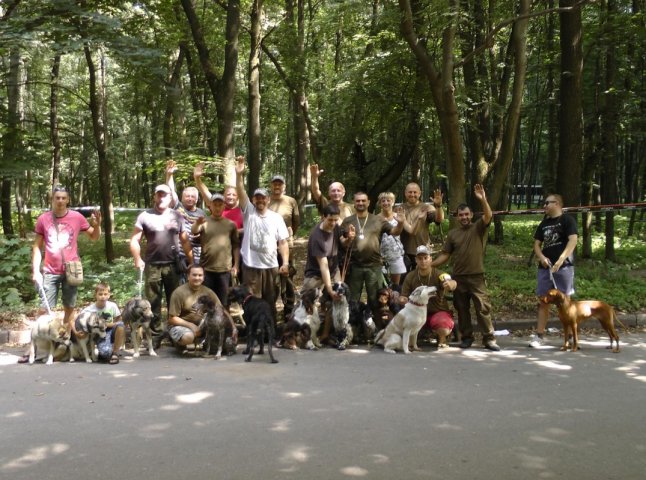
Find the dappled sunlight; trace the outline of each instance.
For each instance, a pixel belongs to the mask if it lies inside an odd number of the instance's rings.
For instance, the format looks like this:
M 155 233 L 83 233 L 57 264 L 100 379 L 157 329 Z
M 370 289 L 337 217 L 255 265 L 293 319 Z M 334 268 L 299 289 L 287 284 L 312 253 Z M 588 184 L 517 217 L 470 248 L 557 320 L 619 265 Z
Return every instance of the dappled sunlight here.
M 471 359 L 479 361 L 483 361 L 490 357 L 491 353 L 491 352 L 472 349 L 466 349 L 462 351 L 462 355 L 470 359 Z
M 349 467 L 345 467 L 340 470 L 342 474 L 349 476 L 356 477 L 362 477 L 368 475 L 369 471 L 361 467 L 357 466 L 347 466 Z
M 162 437 L 164 432 L 172 428 L 172 423 L 159 423 L 157 424 L 153 424 L 142 427 L 139 436 L 147 439 L 160 438 Z
M 288 446 L 282 455 L 279 459 L 280 464 L 285 466 L 279 470 L 282 472 L 289 473 L 298 471 L 301 465 L 306 463 L 310 457 L 310 447 L 302 445 L 291 445 L 293 446 Z
M 274 423 L 272 427 L 271 426 L 270 431 L 279 432 L 286 432 L 290 430 L 290 426 L 293 420 L 289 419 L 283 419 L 275 422 Z
M 433 427 L 440 430 L 447 431 L 462 431 L 463 427 L 445 422 L 442 422 L 444 423 L 434 425 Z
M 173 380 L 177 378 L 175 375 L 166 375 L 162 376 L 158 376 L 154 377 L 155 379 L 162 380 Z
M 195 404 L 200 403 L 209 398 L 215 394 L 212 392 L 196 392 L 189 394 L 184 394 L 176 395 L 176 401 L 180 403 L 191 404 Z
M 646 360 L 636 360 L 632 362 L 617 368 L 616 370 L 624 373 L 629 378 L 637 380 L 646 383 L 646 375 L 640 375 L 641 366 L 645 364 Z
M 107 372 L 115 378 L 131 378 L 138 377 L 140 373 L 131 372 L 127 372 L 120 370 L 110 370 Z
M 416 390 L 409 392 L 410 395 L 419 396 L 430 396 L 435 394 L 437 392 L 434 390 Z
M 563 371 L 568 370 L 572 370 L 573 366 L 559 363 L 555 361 L 549 360 L 532 360 L 535 364 L 543 367 L 555 370 L 559 370 Z
M 381 454 L 371 454 L 370 457 L 372 457 L 374 463 L 377 464 L 385 464 L 390 462 L 390 458 L 388 456 Z
M 164 405 L 160 407 L 160 410 L 165 411 L 176 411 L 180 409 L 181 407 L 182 406 L 175 404 L 171 404 L 173 405 Z
M 283 392 L 282 395 L 287 398 L 298 398 L 303 396 L 303 394 L 299 392 Z
M 18 458 L 9 461 L 0 467 L 3 470 L 15 470 L 30 467 L 38 463 L 43 462 L 66 452 L 71 448 L 68 444 L 58 443 L 53 443 L 55 444 L 31 448 L 25 454 Z
M 347 349 L 346 352 L 348 352 L 356 354 L 365 354 L 370 353 L 370 349 L 354 348 L 350 348 L 352 349 Z
M 16 411 L 14 412 L 10 412 L 5 415 L 5 418 L 16 418 L 23 417 L 25 414 L 25 412 L 21 411 Z
M 11 354 L 6 352 L 0 352 L 0 366 L 4 366 L 8 365 L 17 364 L 18 360 L 21 356 Z

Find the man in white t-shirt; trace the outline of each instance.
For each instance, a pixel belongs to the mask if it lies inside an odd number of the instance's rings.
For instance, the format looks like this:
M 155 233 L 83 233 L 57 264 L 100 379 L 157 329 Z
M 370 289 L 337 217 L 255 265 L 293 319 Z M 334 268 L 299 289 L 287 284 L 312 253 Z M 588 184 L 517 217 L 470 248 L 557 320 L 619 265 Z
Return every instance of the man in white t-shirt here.
M 236 188 L 239 199 L 239 205 L 242 210 L 245 234 L 242 241 L 241 249 L 243 277 L 243 281 L 252 291 L 254 295 L 269 302 L 274 312 L 275 322 L 275 291 L 278 275 L 288 275 L 289 253 L 288 239 L 289 233 L 282 216 L 268 208 L 270 200 L 268 191 L 263 188 L 259 188 L 254 191 L 251 202 L 246 192 L 244 185 L 245 159 L 242 155 L 236 158 Z M 282 262 L 279 267 L 278 261 L 278 252 Z

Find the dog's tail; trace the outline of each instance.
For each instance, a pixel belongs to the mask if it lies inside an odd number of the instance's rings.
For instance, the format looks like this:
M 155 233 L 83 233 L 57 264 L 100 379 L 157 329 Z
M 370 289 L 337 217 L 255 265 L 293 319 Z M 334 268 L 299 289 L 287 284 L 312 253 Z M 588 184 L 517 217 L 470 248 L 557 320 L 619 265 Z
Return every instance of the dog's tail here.
M 612 308 L 612 312 L 613 320 L 614 321 L 619 324 L 623 328 L 625 333 L 628 334 L 630 333 L 628 329 L 619 319 L 614 308 Z

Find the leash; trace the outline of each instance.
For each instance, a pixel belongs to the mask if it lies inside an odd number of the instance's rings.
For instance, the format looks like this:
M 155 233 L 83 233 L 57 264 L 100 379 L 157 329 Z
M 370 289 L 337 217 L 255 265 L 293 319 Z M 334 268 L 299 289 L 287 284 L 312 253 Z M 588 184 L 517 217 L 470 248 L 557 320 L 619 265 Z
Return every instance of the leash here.
M 350 242 L 346 248 L 346 251 L 344 259 L 343 265 L 340 271 L 340 279 L 343 283 L 348 270 L 351 256 L 352 247 L 354 240 L 354 239 L 350 241 Z
M 139 278 L 137 283 L 138 289 L 138 297 L 136 297 L 140 299 L 142 298 L 143 280 L 144 270 L 140 268 L 139 271 Z
M 36 284 L 38 288 L 38 292 L 41 299 L 46 308 L 47 312 L 49 316 L 52 316 L 52 313 L 42 282 L 36 282 Z

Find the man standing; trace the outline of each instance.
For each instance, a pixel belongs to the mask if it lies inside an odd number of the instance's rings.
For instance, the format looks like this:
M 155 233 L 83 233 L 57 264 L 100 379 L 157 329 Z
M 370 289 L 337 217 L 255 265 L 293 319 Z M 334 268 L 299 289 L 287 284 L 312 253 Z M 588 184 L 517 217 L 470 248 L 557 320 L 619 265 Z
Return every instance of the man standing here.
M 207 287 L 203 285 L 204 277 L 204 271 L 202 267 L 198 265 L 191 265 L 188 271 L 188 282 L 174 290 L 171 297 L 169 307 L 169 334 L 175 345 L 182 350 L 188 345 L 195 344 L 197 339 L 203 335 L 199 327 L 202 317 L 199 312 L 194 311 L 193 306 L 201 296 L 205 295 L 209 297 L 218 305 L 220 305 L 220 301 L 213 291 Z M 229 315 L 226 311 L 224 315 Z
M 176 211 L 170 208 L 172 197 L 170 187 L 164 183 L 155 187 L 154 202 L 154 207 L 143 212 L 136 219 L 134 233 L 130 241 L 130 250 L 134 260 L 135 268 L 143 270 L 145 279 L 145 296 L 151 303 L 154 319 L 151 323 L 154 348 L 159 348 L 164 328 L 161 315 L 162 293 L 165 294 L 167 306 L 172 293 L 180 284 L 180 261 L 179 250 L 181 241 L 189 266 L 193 263 L 191 246 L 184 225 L 183 217 Z M 145 261 L 141 256 L 141 240 L 144 236 L 146 240 Z
M 338 182 L 331 183 L 328 189 L 328 193 L 329 199 L 322 195 L 319 184 L 319 177 L 325 170 L 320 170 L 317 164 L 310 165 L 311 179 L 311 190 L 312 198 L 320 213 L 326 205 L 331 204 L 336 205 L 340 210 L 339 221 L 340 221 L 353 214 L 354 210 L 352 206 L 344 202 L 345 188 L 342 183 Z
M 405 197 L 406 201 L 402 205 L 405 216 L 405 220 L 404 229 L 401 235 L 401 240 L 404 246 L 406 256 L 409 262 L 409 271 L 415 268 L 416 248 L 422 245 L 429 245 L 430 241 L 429 230 L 429 226 L 432 221 L 439 224 L 444 220 L 444 213 L 442 207 L 442 192 L 438 188 L 434 192 L 432 207 L 421 201 L 421 191 L 420 186 L 416 183 L 412 182 L 407 185 L 405 189 Z
M 459 348 L 470 348 L 474 340 L 470 309 L 471 300 L 473 301 L 477 321 L 482 330 L 484 348 L 493 351 L 499 351 L 500 347 L 496 343 L 491 316 L 491 305 L 487 293 L 484 275 L 484 259 L 487 231 L 493 217 L 492 211 L 487 201 L 485 191 L 482 185 L 477 184 L 474 188 L 475 197 L 480 201 L 484 215 L 472 224 L 473 212 L 466 204 L 459 205 L 457 211 L 459 225 L 448 233 L 443 249 L 439 256 L 432 262 L 432 266 L 438 266 L 447 262 L 451 257 L 453 269 L 453 279 L 457 281 L 453 302 L 458 314 L 458 322 L 462 340 Z
M 534 252 L 539 261 L 536 293 L 539 297 L 545 295 L 549 289 L 556 288 L 568 296 L 574 294 L 574 277 L 573 254 L 577 244 L 578 236 L 576 219 L 563 213 L 563 201 L 561 196 L 556 194 L 549 194 L 544 203 L 545 217 L 538 226 L 534 235 Z M 536 334 L 531 336 L 529 347 L 540 347 L 543 343 L 543 337 L 549 314 L 549 305 L 539 301 L 537 328 Z
M 284 319 L 288 318 L 291 314 L 293 310 L 295 301 L 295 293 L 293 280 L 296 270 L 293 265 L 293 258 L 291 254 L 294 246 L 294 235 L 300 224 L 300 215 L 297 201 L 293 197 L 285 195 L 285 178 L 281 175 L 274 175 L 271 180 L 271 198 L 268 208 L 282 216 L 289 233 L 288 245 L 290 249 L 289 276 L 281 276 L 279 282 L 280 294 L 284 307 Z M 279 263 L 283 263 L 279 255 Z
M 236 187 L 239 200 L 239 204 L 244 216 L 245 234 L 242 241 L 241 252 L 243 263 L 243 281 L 252 291 L 255 296 L 265 299 L 272 306 L 275 322 L 275 291 L 278 275 L 288 275 L 289 249 L 288 242 L 289 234 L 286 226 L 281 216 L 268 208 L 269 202 L 269 195 L 266 189 L 262 188 L 255 189 L 251 203 L 244 187 L 245 157 L 238 156 L 236 166 Z M 281 262 L 279 267 L 278 253 L 280 253 Z
M 239 260 L 240 252 L 238 232 L 234 223 L 222 215 L 224 208 L 224 196 L 218 192 L 211 196 L 210 203 L 211 216 L 198 218 L 192 228 L 192 233 L 199 237 L 202 248 L 202 255 L 200 263 L 204 270 L 204 285 L 214 291 L 224 306 L 228 308 L 228 292 L 232 276 L 236 277 L 239 266 Z
M 368 302 L 372 310 L 376 311 L 378 304 L 378 290 L 384 286 L 384 277 L 382 271 L 382 260 L 380 248 L 382 233 L 396 235 L 400 234 L 403 227 L 404 218 L 402 212 L 396 213 L 397 226 L 393 227 L 385 218 L 367 212 L 370 203 L 367 193 L 358 192 L 354 194 L 354 207 L 356 214 L 349 216 L 343 220 L 341 227 L 344 232 L 349 232 L 352 228 L 356 233 L 354 241 L 345 243 L 350 250 L 349 268 L 346 279 L 350 292 L 350 299 L 359 301 L 365 284 Z
M 95 241 L 100 237 L 101 229 L 101 213 L 97 210 L 92 214 L 89 223 L 81 213 L 68 209 L 69 194 L 63 186 L 58 186 L 53 189 L 52 196 L 52 210 L 41 214 L 37 220 L 35 230 L 36 236 L 32 246 L 32 281 L 44 288 L 48 303 L 51 309 L 55 309 L 59 290 L 62 291 L 62 301 L 64 309 L 64 322 L 68 329 L 73 327 L 72 317 L 76 303 L 77 287 L 67 284 L 65 273 L 65 262 L 81 260 L 78 253 L 78 236 L 83 231 L 91 240 Z M 44 265 L 41 273 L 42 250 L 44 246 L 45 252 Z

